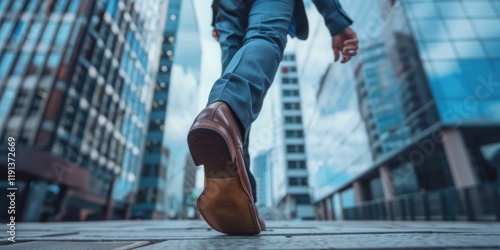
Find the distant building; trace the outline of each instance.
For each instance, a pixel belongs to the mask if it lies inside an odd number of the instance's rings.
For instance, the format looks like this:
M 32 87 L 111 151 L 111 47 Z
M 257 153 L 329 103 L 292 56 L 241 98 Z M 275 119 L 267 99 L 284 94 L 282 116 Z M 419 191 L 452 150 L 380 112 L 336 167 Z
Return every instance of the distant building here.
M 177 36 L 181 11 L 182 0 L 168 0 L 168 11 L 164 14 L 166 15 L 164 27 L 161 38 L 160 62 L 158 66 L 158 73 L 156 79 L 153 100 L 151 106 L 151 112 L 149 119 L 148 131 L 145 143 L 141 177 L 139 184 L 138 196 L 134 207 L 132 216 L 135 218 L 152 219 L 166 219 L 165 193 L 168 185 L 167 180 L 167 171 L 170 158 L 170 150 L 164 145 L 164 134 L 167 115 L 167 106 L 169 98 L 169 89 L 170 85 L 172 68 L 176 50 Z
M 184 177 L 190 173 L 186 173 L 186 156 L 189 152 L 186 141 L 188 132 L 194 118 L 198 112 L 198 95 L 200 88 L 201 60 L 202 56 L 201 39 L 195 9 L 195 0 L 183 0 L 180 12 L 179 25 L 179 31 L 176 38 L 176 49 L 171 75 L 167 108 L 167 116 L 165 122 L 165 131 L 163 141 L 163 145 L 169 149 L 171 153 L 167 170 L 167 185 L 165 190 L 166 198 L 165 205 L 169 219 L 178 219 L 182 217 L 184 200 Z
M 264 151 L 254 158 L 253 162 L 253 169 L 252 173 L 254 174 L 256 180 L 257 186 L 257 203 L 256 203 L 258 207 L 272 207 L 272 189 L 271 184 L 272 180 L 271 171 L 272 166 L 271 155 L 272 151 Z
M 157 31 L 161 26 L 162 11 L 167 9 L 156 1 L 73 1 L 0 1 L 0 121 L 0 137 L 3 143 L 11 136 L 17 140 L 17 166 L 16 179 L 20 206 L 15 217 L 20 221 L 120 219 L 129 218 L 131 207 L 134 201 L 142 158 L 141 150 L 144 143 L 158 60 L 157 56 L 159 43 Z M 7 168 L 5 160 L 0 163 L 1 168 Z M 1 186 L 8 185 L 2 180 Z
M 184 198 L 181 210 L 181 219 L 194 219 L 199 217 L 197 211 L 197 194 L 195 189 L 196 185 L 196 181 L 197 167 L 194 162 L 190 154 L 187 154 L 186 159 L 184 170 L 184 174 L 183 191 Z
M 276 152 L 273 152 L 273 168 L 272 172 L 273 180 L 273 188 L 278 191 L 273 193 L 273 197 L 274 203 L 279 209 L 283 213 L 284 219 L 314 219 L 314 212 L 311 204 L 307 166 L 305 138 L 302 115 L 299 80 L 297 72 L 297 65 L 295 55 L 292 49 L 287 49 L 279 68 L 279 73 L 275 80 L 275 84 L 279 84 L 279 97 L 276 101 L 275 107 L 279 118 L 275 125 L 277 134 L 276 143 Z

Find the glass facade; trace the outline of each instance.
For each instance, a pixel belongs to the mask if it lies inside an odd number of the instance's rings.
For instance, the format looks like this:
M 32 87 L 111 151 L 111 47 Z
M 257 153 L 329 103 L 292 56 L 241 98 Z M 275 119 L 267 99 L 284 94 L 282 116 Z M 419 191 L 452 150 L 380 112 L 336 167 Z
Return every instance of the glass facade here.
M 323 29 L 324 21 L 312 4 L 308 14 L 312 29 L 308 41 L 304 42 L 298 50 L 299 70 L 301 77 L 307 84 L 308 88 L 313 89 L 313 94 L 306 93 L 304 97 L 314 99 L 316 103 L 309 103 L 314 109 L 304 111 L 307 122 L 306 129 L 308 148 L 310 180 L 314 200 L 319 200 L 331 195 L 334 191 L 357 175 L 368 169 L 372 161 L 367 133 L 359 108 L 359 102 L 356 90 L 356 80 L 354 72 L 358 63 L 358 58 L 354 57 L 352 61 L 345 64 L 333 63 L 333 53 L 324 53 L 331 50 L 331 37 L 327 30 Z M 340 0 L 341 4 L 348 14 L 354 21 L 353 28 L 358 34 L 360 42 L 360 47 L 364 47 L 376 38 L 381 36 L 383 25 L 376 1 L 367 1 L 359 2 Z M 326 140 L 325 138 L 336 138 Z
M 500 94 L 498 82 L 500 78 L 500 29 L 498 25 L 500 18 L 500 6 L 497 1 L 456 0 L 452 1 L 415 1 L 407 0 L 401 2 L 405 15 L 417 44 L 418 50 L 428 78 L 430 87 L 442 121 L 449 124 L 495 122 L 500 121 Z
M 0 111 L 0 136 L 4 141 L 7 136 L 17 137 L 20 143 L 35 150 L 42 150 L 71 164 L 86 169 L 91 175 L 87 190 L 79 195 L 69 196 L 66 206 L 72 211 L 59 219 L 68 220 L 81 219 L 77 213 L 83 209 L 89 209 L 88 218 L 102 218 L 107 216 L 106 208 L 113 217 L 123 217 L 127 213 L 123 211 L 135 196 L 142 158 L 140 151 L 143 147 L 153 90 L 157 59 L 155 55 L 158 42 L 156 31 L 160 21 L 158 1 L 128 1 L 110 0 L 88 1 L 73 0 L 69 1 L 23 0 L 19 1 L 0 1 L 0 92 L 2 107 Z M 46 199 L 46 211 L 38 211 L 46 214 L 45 218 L 50 218 L 54 210 Z M 116 202 L 115 209 L 109 207 L 111 198 Z M 96 197 L 93 202 L 87 197 Z M 64 195 L 61 190 L 56 195 Z M 46 193 L 54 192 L 47 188 Z M 60 190 L 68 188 L 61 185 Z
M 366 127 L 370 144 L 372 154 L 375 159 L 387 153 L 404 146 L 410 142 L 410 138 L 408 129 L 404 123 L 405 118 L 402 111 L 402 105 L 400 97 L 400 90 L 398 82 L 393 69 L 388 58 L 384 44 L 378 40 L 373 40 L 372 44 L 368 45 L 360 51 L 360 58 L 361 63 L 359 67 L 357 78 L 357 89 L 360 111 Z
M 468 220 L 494 218 L 495 195 L 490 193 L 496 186 L 500 169 L 497 155 L 498 149 L 500 122 L 498 52 L 500 11 L 498 1 L 478 0 L 388 0 L 379 2 L 381 20 L 380 36 L 361 44 L 360 54 L 356 60 L 357 66 L 353 71 L 356 78 L 359 107 L 365 125 L 374 161 L 369 169 L 362 174 L 357 175 L 332 194 L 341 194 L 343 218 L 352 219 L 390 219 L 433 220 L 437 219 Z M 482 199 L 477 205 L 470 205 L 470 199 Z M 318 203 L 328 202 L 326 198 Z
M 140 182 L 138 202 L 134 206 L 132 217 L 137 218 L 149 219 L 156 218 L 166 218 L 165 197 L 165 192 L 167 185 L 167 171 L 170 152 L 164 145 L 163 140 L 165 128 L 165 123 L 167 115 L 167 108 L 172 69 L 177 39 L 177 32 L 179 25 L 182 1 L 180 0 L 172 0 L 168 2 L 163 31 L 159 65 L 158 67 L 152 105 L 144 151 L 144 156 L 142 165 L 143 171 Z M 155 195 L 141 195 L 153 193 Z

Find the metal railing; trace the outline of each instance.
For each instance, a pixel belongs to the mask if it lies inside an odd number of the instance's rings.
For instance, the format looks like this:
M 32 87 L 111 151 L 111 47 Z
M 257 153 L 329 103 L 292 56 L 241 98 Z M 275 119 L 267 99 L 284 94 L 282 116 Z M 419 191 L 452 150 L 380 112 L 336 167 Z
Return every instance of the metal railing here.
M 463 189 L 449 188 L 430 191 L 422 193 L 416 193 L 398 196 L 391 200 L 378 200 L 368 201 L 359 206 L 343 209 L 343 216 L 345 220 L 420 220 L 459 221 L 500 221 L 500 186 L 496 183 L 489 183 L 478 186 Z

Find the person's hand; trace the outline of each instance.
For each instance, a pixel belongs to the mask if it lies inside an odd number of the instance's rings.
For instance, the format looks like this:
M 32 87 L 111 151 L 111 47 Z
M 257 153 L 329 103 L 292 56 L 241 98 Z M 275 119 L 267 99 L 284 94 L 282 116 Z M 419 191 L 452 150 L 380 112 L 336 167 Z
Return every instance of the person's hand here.
M 220 36 L 220 34 L 218 30 L 214 28 L 213 28 L 212 32 L 212 36 L 214 37 L 217 42 L 219 42 Z
M 341 51 L 343 57 L 341 63 L 345 63 L 351 60 L 351 58 L 357 54 L 358 46 L 358 39 L 356 33 L 352 29 L 348 27 L 338 34 L 332 37 L 332 47 L 334 51 L 334 62 L 338 61 Z

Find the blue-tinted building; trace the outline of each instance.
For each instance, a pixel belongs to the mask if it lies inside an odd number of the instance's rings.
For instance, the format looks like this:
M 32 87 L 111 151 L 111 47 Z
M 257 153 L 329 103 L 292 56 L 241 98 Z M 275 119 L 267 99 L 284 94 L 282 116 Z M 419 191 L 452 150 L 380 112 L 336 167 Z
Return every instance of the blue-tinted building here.
M 253 168 L 252 172 L 255 176 L 256 181 L 257 185 L 257 200 L 256 205 L 259 207 L 272 207 L 272 177 L 271 173 L 272 163 L 271 159 L 272 155 L 271 156 L 272 150 L 262 152 L 254 158 L 253 163 Z
M 174 19 L 178 20 L 178 32 L 176 37 L 175 54 L 171 68 L 168 101 L 166 109 L 165 130 L 162 141 L 162 146 L 170 151 L 170 157 L 168 157 L 165 194 L 165 208 L 167 212 L 168 218 L 175 219 L 181 218 L 184 214 L 185 202 L 186 199 L 184 191 L 185 177 L 191 175 L 192 168 L 187 169 L 186 166 L 190 164 L 186 161 L 186 157 L 189 153 L 186 141 L 187 135 L 193 119 L 198 113 L 198 96 L 200 79 L 201 59 L 202 53 L 200 35 L 198 28 L 198 21 L 195 14 L 194 0 L 183 0 L 180 9 L 179 17 L 169 16 L 170 20 Z M 189 207 L 189 216 L 194 215 Z M 156 140 L 160 138 L 151 138 Z
M 323 17 L 317 13 L 315 7 L 311 5 L 308 15 L 310 19 L 311 34 L 308 41 L 300 45 L 297 53 L 300 77 L 304 83 L 304 89 L 311 88 L 313 93 L 306 96 L 307 92 L 303 91 L 304 100 L 309 98 L 314 100 L 312 112 L 304 120 L 305 130 L 308 134 L 308 168 L 313 201 L 323 201 L 316 204 L 316 215 L 318 219 L 333 219 L 333 208 L 355 203 L 355 197 L 347 197 L 352 200 L 342 202 L 338 193 L 333 192 L 370 167 L 372 159 L 366 128 L 359 109 L 359 102 L 356 87 L 355 71 L 358 57 L 345 64 L 333 63 L 333 53 L 331 53 L 331 37 L 324 24 Z M 357 31 L 361 47 L 364 47 L 382 34 L 383 26 L 376 1 L 341 1 L 341 5 L 354 21 L 353 28 Z M 342 215 L 338 213 L 334 216 L 338 219 Z
M 379 39 L 374 39 L 360 50 L 360 65 L 357 69 L 356 74 L 358 99 L 360 112 L 366 127 L 372 155 L 376 159 L 385 154 L 406 145 L 410 142 L 410 137 L 409 130 L 405 125 L 405 116 L 403 113 L 403 103 L 400 96 L 400 86 L 391 63 L 388 57 L 387 50 L 383 42 Z
M 475 0 L 426 1 L 406 0 L 392 1 L 381 0 L 380 9 L 386 23 L 379 48 L 367 46 L 360 54 L 361 61 L 355 72 L 363 117 L 369 134 L 374 136 L 370 143 L 375 161 L 369 168 L 335 191 L 345 200 L 356 200 L 349 206 L 341 206 L 334 211 L 347 219 L 457 220 L 500 220 L 499 196 L 500 150 L 500 112 L 499 37 L 500 5 L 497 1 Z M 384 105 L 370 105 L 384 87 L 399 93 L 385 100 L 394 107 L 387 110 L 392 118 L 396 117 L 402 122 L 384 123 L 376 122 L 376 115 Z M 395 135 L 401 145 L 387 150 L 377 150 L 378 146 L 391 142 L 391 135 Z M 379 53 L 379 71 L 372 75 L 373 62 L 369 59 L 371 53 Z M 386 131 L 392 131 L 389 137 L 381 136 Z M 323 200 L 317 205 L 321 207 L 329 201 Z M 380 78 L 390 72 L 394 77 Z
M 169 91 L 173 62 L 175 55 L 175 50 L 181 10 L 182 0 L 170 0 L 166 11 L 161 14 L 165 15 L 165 22 L 161 39 L 160 61 L 157 74 L 153 99 L 151 106 L 151 113 L 149 119 L 148 131 L 145 144 L 141 176 L 137 200 L 134 206 L 132 217 L 146 219 L 166 219 L 165 192 L 167 188 L 167 172 L 170 154 L 170 150 L 165 146 L 163 142 L 167 112 L 167 106 L 169 99 Z
M 16 139 L 21 158 L 18 163 L 17 182 L 23 207 L 19 209 L 19 220 L 31 221 L 46 220 L 78 220 L 128 218 L 136 195 L 137 182 L 142 160 L 141 150 L 144 144 L 158 61 L 158 28 L 162 22 L 159 13 L 161 9 L 158 1 L 134 1 L 100 0 L 96 1 L 70 0 L 13 0 L 0 2 L 0 128 L 0 137 L 3 142 L 10 136 Z

